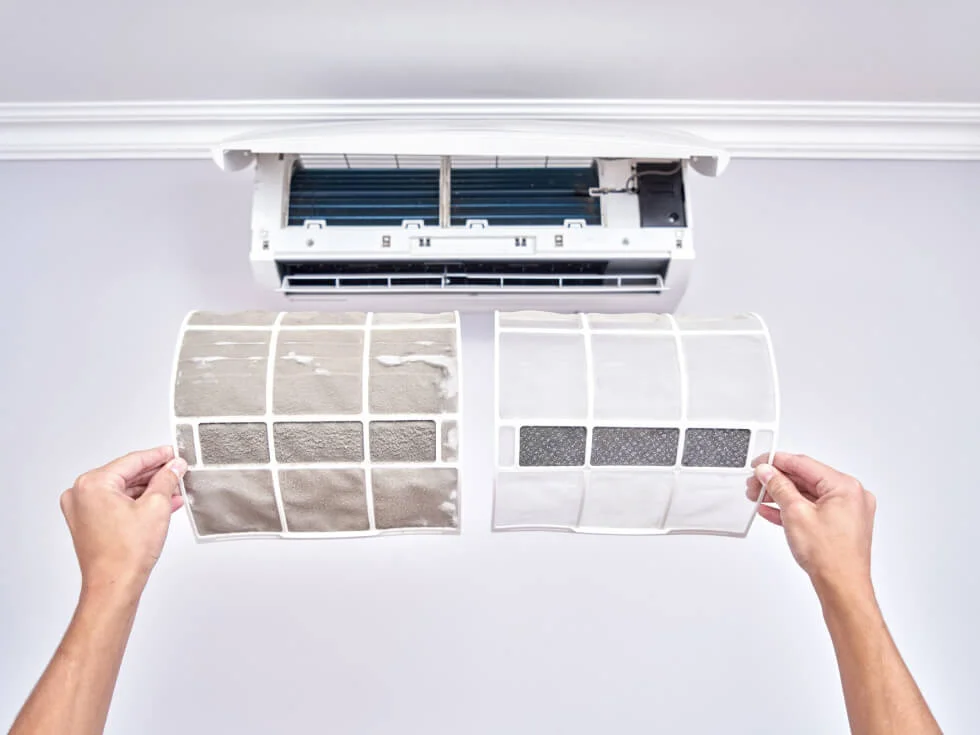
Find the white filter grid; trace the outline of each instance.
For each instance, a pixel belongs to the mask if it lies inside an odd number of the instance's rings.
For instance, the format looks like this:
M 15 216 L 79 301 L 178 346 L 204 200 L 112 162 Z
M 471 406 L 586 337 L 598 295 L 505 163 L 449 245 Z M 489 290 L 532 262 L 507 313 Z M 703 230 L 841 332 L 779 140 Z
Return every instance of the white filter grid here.
M 381 529 L 362 531 L 331 531 L 327 532 L 285 531 L 281 532 L 271 531 L 249 531 L 202 535 L 197 537 L 198 541 L 209 543 L 238 539 L 297 539 L 316 540 L 339 539 L 367 538 L 387 536 L 422 535 L 444 535 L 456 533 L 456 529 L 449 527 L 408 527 L 395 529 Z
M 257 325 L 187 324 L 182 328 L 182 332 L 203 331 L 263 331 L 270 332 L 274 330 L 284 332 L 301 331 L 347 331 L 364 332 L 366 324 L 304 324 L 282 325 L 277 328 L 273 325 Z M 439 329 L 454 329 L 455 325 L 447 323 L 432 323 L 420 322 L 412 324 L 391 324 L 375 325 L 371 328 L 378 331 L 405 331 Z
M 500 462 L 500 341 L 500 312 L 495 310 L 494 315 L 493 346 L 493 396 L 494 418 L 493 445 L 493 466 L 499 474 Z M 495 520 L 497 513 L 496 474 L 494 491 L 492 495 L 491 512 L 491 529 L 496 529 Z M 513 461 L 515 465 L 519 464 L 517 429 L 515 429 L 513 439 Z
M 441 419 L 435 419 L 436 453 L 436 462 L 441 463 L 443 460 L 443 425 Z
M 363 413 L 353 413 L 349 414 L 278 414 L 274 416 L 274 423 L 304 423 L 315 422 L 338 423 L 356 423 L 362 420 Z M 265 418 L 264 414 L 228 416 L 221 415 L 211 416 L 177 416 L 177 423 L 195 425 L 214 423 L 228 424 L 245 423 L 262 423 Z M 430 421 L 435 422 L 446 419 L 456 414 L 371 414 L 371 421 L 377 421 L 394 422 L 399 421 Z
M 570 526 L 551 524 L 507 524 L 493 526 L 493 532 L 513 532 L 536 531 L 561 532 L 585 535 L 609 535 L 647 537 L 656 536 L 703 535 L 733 538 L 744 538 L 747 533 L 740 531 L 728 531 L 713 529 L 686 529 L 648 528 L 629 528 L 594 526 Z
M 526 420 L 506 419 L 499 419 L 498 426 L 515 428 L 543 426 L 548 427 L 585 427 L 589 425 L 597 427 L 628 428 L 682 428 L 684 425 L 680 419 L 674 420 L 597 419 L 588 425 L 585 420 L 577 422 L 573 419 L 559 419 L 551 417 L 539 419 L 535 418 Z M 715 418 L 704 420 L 688 421 L 688 428 L 697 429 L 727 429 L 769 430 L 772 426 L 772 422 L 755 420 L 741 421 L 730 421 Z
M 575 534 L 590 535 L 645 536 L 643 537 L 684 535 L 713 536 L 736 538 L 743 538 L 746 534 L 740 531 L 729 531 L 706 529 L 702 530 L 682 529 L 632 528 L 616 528 L 597 526 L 587 526 L 575 527 L 558 525 L 536 524 L 524 525 L 494 525 L 493 532 L 518 532 L 535 531 L 562 532 Z
M 274 330 L 282 332 L 364 332 L 365 324 L 284 324 L 277 328 L 272 324 L 188 324 L 181 330 L 185 332 L 270 332 Z M 444 322 L 418 322 L 414 324 L 376 324 L 371 328 L 378 331 L 403 332 L 408 332 L 419 329 L 455 329 L 454 325 Z
M 589 495 L 590 485 L 590 475 L 592 444 L 594 429 L 594 402 L 595 392 L 594 379 L 595 378 L 593 348 L 588 317 L 583 313 L 580 317 L 580 325 L 585 347 L 586 401 L 586 438 L 584 462 L 585 469 L 583 490 L 576 519 L 576 527 L 580 526 L 585 508 L 586 499 Z
M 178 434 L 178 425 L 182 423 L 176 416 L 176 389 L 180 358 L 183 342 L 183 336 L 187 329 L 188 323 L 193 313 L 187 313 L 182 321 L 177 342 L 174 351 L 170 384 L 170 405 L 169 412 L 171 420 L 171 435 L 173 439 L 173 453 L 174 457 L 180 456 L 177 440 Z M 189 519 L 193 533 L 196 539 L 202 538 L 190 509 L 190 498 L 186 490 L 183 477 L 179 481 L 179 488 L 186 510 L 186 514 Z M 193 430 L 194 451 L 195 465 L 201 463 L 200 444 L 196 425 Z
M 457 534 L 463 526 L 463 488 L 462 451 L 465 446 L 463 439 L 463 423 L 462 419 L 464 398 L 464 354 L 461 331 L 461 321 L 459 312 L 454 310 L 454 331 L 455 351 L 457 363 L 457 381 L 456 412 L 448 418 L 455 421 L 456 437 L 456 461 L 449 466 L 455 467 L 457 475 L 457 488 L 455 492 L 455 499 L 457 515 L 456 522 Z M 442 453 L 442 438 L 441 427 L 437 436 L 439 459 L 444 461 Z M 446 421 L 448 416 L 443 415 L 442 421 Z
M 199 424 L 193 424 L 191 428 L 194 445 L 194 452 L 195 466 L 203 465 L 202 449 L 201 448 Z M 184 425 L 188 425 L 185 422 Z
M 667 520 L 674 500 L 676 496 L 679 483 L 679 475 L 684 453 L 688 423 L 689 385 L 686 357 L 682 335 L 677 321 L 673 315 L 668 313 L 667 317 L 670 323 L 676 349 L 680 380 L 680 400 L 681 414 L 679 424 L 679 433 L 677 453 L 674 468 L 674 475 L 670 493 L 659 525 L 660 530 L 666 530 Z
M 711 337 L 726 336 L 765 336 L 765 332 L 759 329 L 743 330 L 695 330 L 678 328 L 673 330 L 658 328 L 643 329 L 635 328 L 627 328 L 604 327 L 592 330 L 605 335 L 643 336 L 650 337 L 662 336 L 669 339 L 676 335 L 685 336 L 707 336 Z M 582 326 L 564 328 L 550 327 L 500 327 L 500 332 L 511 333 L 562 334 L 566 335 L 579 333 L 583 330 Z
M 518 466 L 501 468 L 496 471 L 500 474 L 522 474 L 545 473 L 560 471 L 587 471 L 591 469 L 605 473 L 612 473 L 621 472 L 627 474 L 642 471 L 648 471 L 652 473 L 679 473 L 680 471 L 672 465 L 605 465 L 592 468 L 585 465 L 546 465 Z M 711 474 L 728 475 L 745 477 L 746 467 L 718 467 L 684 466 L 683 471 L 684 475 L 703 474 Z
M 672 315 L 665 315 L 671 328 L 593 328 L 585 314 L 579 314 L 579 323 L 568 328 L 501 326 L 501 312 L 495 312 L 494 333 L 494 400 L 495 414 L 494 455 L 497 476 L 547 474 L 558 472 L 581 472 L 585 489 L 578 509 L 578 518 L 575 525 L 527 522 L 497 524 L 497 492 L 494 493 L 493 531 L 527 531 L 531 530 L 562 531 L 588 534 L 641 535 L 710 535 L 726 537 L 742 537 L 747 534 L 758 507 L 756 503 L 745 529 L 741 531 L 723 530 L 715 528 L 669 528 L 667 523 L 673 503 L 679 490 L 681 477 L 714 476 L 746 477 L 753 460 L 751 449 L 761 432 L 771 432 L 773 439 L 769 460 L 775 452 L 780 414 L 779 390 L 771 336 L 765 323 L 757 314 L 751 314 L 761 327 L 750 329 L 684 329 Z M 678 444 L 674 465 L 640 465 L 602 466 L 602 472 L 630 474 L 640 471 L 673 475 L 670 492 L 658 526 L 630 528 L 581 525 L 592 472 L 591 459 L 592 432 L 598 427 L 668 429 L 678 429 Z M 555 417 L 504 419 L 500 413 L 500 334 L 509 332 L 549 335 L 582 335 L 586 341 L 587 415 L 581 420 Z M 594 414 L 594 361 L 591 334 L 660 337 L 674 340 L 677 356 L 681 411 L 679 420 L 595 419 Z M 768 349 L 776 403 L 773 421 L 714 418 L 692 421 L 689 416 L 690 392 L 689 376 L 683 340 L 686 336 L 709 337 L 764 337 Z M 519 465 L 521 429 L 534 426 L 586 428 L 586 454 L 582 465 L 524 466 Z M 683 466 L 687 431 L 691 429 L 729 429 L 750 431 L 750 449 L 741 467 Z M 512 429 L 514 465 L 506 468 L 500 464 L 500 429 Z
M 374 312 L 365 313 L 365 323 L 353 325 L 280 325 L 287 312 L 279 312 L 273 324 L 257 326 L 233 325 L 190 325 L 189 321 L 196 312 L 189 312 L 182 321 L 172 364 L 170 394 L 170 420 L 174 456 L 180 455 L 176 440 L 179 426 L 191 426 L 194 440 L 195 464 L 190 467 L 196 473 L 204 474 L 217 471 L 270 470 L 277 509 L 283 531 L 246 531 L 210 534 L 200 534 L 191 508 L 190 498 L 181 479 L 180 490 L 188 509 L 187 513 L 196 541 L 208 543 L 245 538 L 340 539 L 406 535 L 442 535 L 459 533 L 462 511 L 462 471 L 459 452 L 462 447 L 462 347 L 459 312 L 453 312 L 453 323 L 373 324 Z M 266 375 L 266 412 L 254 415 L 224 416 L 176 416 L 176 388 L 184 333 L 191 331 L 258 331 L 270 333 L 269 362 Z M 364 333 L 364 349 L 362 355 L 362 411 L 350 414 L 276 414 L 273 408 L 269 376 L 274 375 L 278 337 L 282 331 L 355 331 Z M 371 414 L 369 406 L 370 335 L 376 331 L 413 331 L 431 329 L 454 329 L 458 389 L 456 411 L 440 414 Z M 364 470 L 369 529 L 362 531 L 289 531 L 286 523 L 279 479 L 280 470 Z M 384 470 L 453 469 L 457 474 L 455 497 L 457 512 L 457 526 L 407 527 L 377 530 L 374 515 L 372 464 Z M 275 458 L 273 424 L 302 422 L 325 423 L 344 423 L 361 422 L 363 429 L 363 462 L 329 462 L 279 463 Z M 372 421 L 431 421 L 435 423 L 437 460 L 433 462 L 370 462 L 369 428 Z M 269 446 L 270 463 L 204 464 L 200 443 L 200 424 L 221 424 L 252 423 L 265 424 Z M 455 422 L 457 434 L 457 461 L 444 461 L 441 452 L 441 422 Z
M 283 463 L 278 464 L 280 470 L 288 471 L 293 470 L 347 470 L 356 469 L 367 470 L 371 464 L 380 469 L 417 469 L 440 468 L 458 468 L 459 462 L 443 462 L 438 460 L 433 462 L 307 462 Z M 269 463 L 226 463 L 196 466 L 195 471 L 200 474 L 217 471 L 230 471 L 265 470 L 270 468 Z
M 370 417 L 369 400 L 369 380 L 370 362 L 372 313 L 367 313 L 363 327 L 364 332 L 361 376 L 362 384 L 362 401 L 360 419 L 362 423 L 362 434 L 365 488 L 369 530 L 376 530 L 376 525 L 373 490 L 373 478 L 370 466 L 370 440 L 369 421 Z M 439 438 L 437 433 L 437 444 Z
M 272 487 L 282 532 L 289 532 L 279 478 L 279 463 L 277 462 L 275 442 L 273 432 L 273 404 L 275 368 L 279 338 L 279 328 L 285 313 L 281 311 L 276 317 L 269 342 L 269 351 L 266 370 L 265 401 L 265 419 L 269 452 L 269 460 L 268 467 L 272 473 Z
M 781 401 L 779 380 L 775 354 L 770 331 L 767 326 L 764 333 L 770 359 L 770 365 L 774 395 L 775 408 L 774 412 L 775 417 L 769 429 L 772 433 L 772 442 L 770 448 L 768 460 L 769 465 L 773 462 L 779 438 L 778 430 L 781 422 Z M 754 521 L 758 514 L 758 510 L 765 496 L 765 488 L 762 489 L 754 505 L 754 510 L 741 536 L 747 535 Z M 765 326 L 765 322 L 759 314 L 753 313 L 756 318 Z M 753 461 L 753 457 L 749 455 L 749 462 Z

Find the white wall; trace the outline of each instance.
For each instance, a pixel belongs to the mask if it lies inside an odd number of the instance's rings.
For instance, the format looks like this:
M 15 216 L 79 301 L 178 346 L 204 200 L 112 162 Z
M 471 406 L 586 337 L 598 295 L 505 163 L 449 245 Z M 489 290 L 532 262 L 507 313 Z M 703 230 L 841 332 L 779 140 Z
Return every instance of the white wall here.
M 247 542 L 195 545 L 181 513 L 145 597 L 119 684 L 108 730 L 118 733 L 404 732 L 409 733 L 670 732 L 829 733 L 847 728 L 832 652 L 807 581 L 793 564 L 778 530 L 759 524 L 745 541 L 714 538 L 617 538 L 488 533 L 491 487 L 489 374 L 489 318 L 469 317 L 464 325 L 468 395 L 464 532 L 460 537 L 407 537 L 334 542 Z M 684 312 L 760 311 L 772 326 L 784 385 L 784 446 L 819 456 L 859 476 L 880 497 L 874 568 L 881 600 L 899 645 L 948 732 L 980 730 L 978 680 L 980 599 L 973 520 L 980 516 L 980 486 L 974 470 L 980 431 L 980 315 L 976 285 L 980 264 L 980 164 L 739 162 L 721 180 L 696 179 L 700 261 Z M 249 176 L 228 177 L 206 162 L 0 164 L 0 230 L 4 283 L 0 293 L 0 353 L 2 505 L 0 518 L 0 726 L 11 719 L 58 641 L 74 601 L 79 578 L 56 498 L 77 473 L 128 449 L 167 442 L 168 380 L 176 328 L 187 309 L 277 306 L 251 286 L 246 256 Z
M 199 0 L 127 7 L 121 0 L 4 0 L 0 5 L 0 70 L 0 101 L 40 101 L 438 97 L 480 98 L 521 97 L 832 100 L 980 102 L 979 4 L 974 0 L 891 2 L 884 12 L 881 0 L 783 0 L 650 2 L 641 0 L 497 0 L 493 2 L 289 0 Z

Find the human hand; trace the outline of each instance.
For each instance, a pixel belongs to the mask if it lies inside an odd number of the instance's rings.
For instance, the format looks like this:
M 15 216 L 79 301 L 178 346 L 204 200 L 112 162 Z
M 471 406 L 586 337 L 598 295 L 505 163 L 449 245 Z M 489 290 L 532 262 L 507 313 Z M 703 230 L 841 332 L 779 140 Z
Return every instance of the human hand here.
M 81 570 L 83 591 L 94 589 L 111 589 L 125 593 L 140 594 L 164 544 L 171 514 L 183 505 L 178 481 L 188 467 L 183 459 L 174 459 L 172 447 L 160 447 L 155 449 L 133 452 L 80 476 L 61 496 L 61 507 L 70 530 Z
M 819 591 L 825 587 L 871 591 L 870 559 L 873 525 L 876 503 L 874 496 L 855 479 L 806 456 L 779 452 L 775 454 L 772 465 L 757 462 L 754 476 L 748 482 L 747 497 L 756 502 L 765 487 L 764 503 L 775 503 L 778 508 L 763 504 L 759 506 L 759 514 L 768 521 L 783 527 L 794 558 L 807 573 Z

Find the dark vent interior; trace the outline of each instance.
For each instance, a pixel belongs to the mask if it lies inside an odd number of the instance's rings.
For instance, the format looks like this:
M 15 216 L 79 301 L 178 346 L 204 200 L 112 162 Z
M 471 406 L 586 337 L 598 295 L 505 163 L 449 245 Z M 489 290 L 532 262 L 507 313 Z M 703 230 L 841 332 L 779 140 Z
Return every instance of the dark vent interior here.
M 288 216 L 289 226 L 301 226 L 306 220 L 324 220 L 328 226 L 397 226 L 406 220 L 422 220 L 429 226 L 439 225 L 439 171 L 432 169 L 309 169 L 298 167 L 292 175 Z M 560 226 L 567 220 L 582 220 L 589 225 L 601 225 L 600 200 L 589 195 L 589 189 L 599 185 L 596 167 L 583 168 L 518 168 L 454 169 L 451 174 L 451 225 L 462 226 L 469 220 L 486 220 L 491 225 L 525 225 Z
M 431 261 L 422 262 L 406 260 L 325 262 L 321 261 L 284 261 L 277 264 L 286 291 L 329 290 L 349 288 L 459 287 L 524 288 L 616 288 L 629 287 L 653 291 L 662 290 L 669 265 L 669 259 L 652 259 L 645 261 L 621 261 L 599 260 L 577 261 Z
M 641 163 L 636 166 L 636 178 L 640 211 L 641 227 L 686 227 L 685 200 L 682 166 L 681 162 L 666 162 L 664 163 Z

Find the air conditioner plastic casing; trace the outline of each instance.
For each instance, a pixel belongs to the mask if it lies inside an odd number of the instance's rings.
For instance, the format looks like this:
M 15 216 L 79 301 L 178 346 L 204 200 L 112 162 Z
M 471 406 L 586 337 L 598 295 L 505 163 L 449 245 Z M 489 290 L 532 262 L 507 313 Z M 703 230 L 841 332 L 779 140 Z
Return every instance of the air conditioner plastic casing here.
M 342 302 L 347 309 L 387 295 L 386 308 L 600 310 L 673 312 L 688 284 L 695 256 L 692 232 L 693 216 L 685 182 L 692 171 L 715 177 L 727 166 L 728 154 L 706 141 L 678 132 L 644 130 L 615 124 L 524 120 L 421 120 L 416 119 L 328 123 L 289 129 L 226 142 L 214 152 L 217 163 L 228 171 L 256 164 L 250 257 L 257 282 L 292 298 Z

